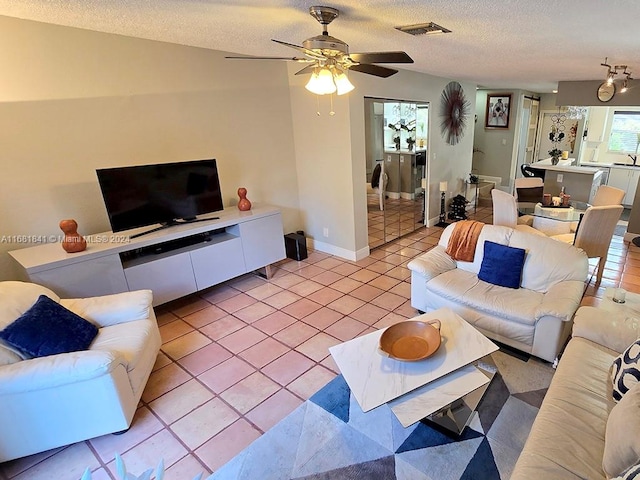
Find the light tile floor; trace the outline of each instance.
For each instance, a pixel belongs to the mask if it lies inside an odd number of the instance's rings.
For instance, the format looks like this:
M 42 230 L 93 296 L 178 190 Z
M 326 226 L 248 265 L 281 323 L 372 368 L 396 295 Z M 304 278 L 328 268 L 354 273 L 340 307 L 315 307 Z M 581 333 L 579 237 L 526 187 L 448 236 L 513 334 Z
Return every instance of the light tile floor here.
M 407 262 L 436 244 L 442 229 L 434 227 L 422 229 L 373 251 L 370 256 L 358 262 L 350 262 L 318 252 L 311 252 L 305 261 L 286 260 L 279 263 L 271 280 L 249 275 L 161 307 L 157 311 L 163 345 L 130 430 L 121 435 L 108 435 L 0 465 L 1 480 L 78 480 L 87 466 L 93 470 L 93 480 L 115 479 L 113 455 L 117 452 L 123 456 L 130 472 L 140 474 L 163 458 L 167 469 L 166 480 L 192 479 L 198 472 L 213 472 L 308 398 L 337 374 L 337 368 L 327 351 L 330 346 L 417 315 L 410 305 L 410 280 Z M 597 305 L 607 286 L 618 286 L 640 294 L 640 248 L 623 244 L 621 237 L 614 237 L 601 284 L 597 287 L 590 279 L 582 305 Z M 491 208 L 479 208 L 475 218 L 491 224 Z

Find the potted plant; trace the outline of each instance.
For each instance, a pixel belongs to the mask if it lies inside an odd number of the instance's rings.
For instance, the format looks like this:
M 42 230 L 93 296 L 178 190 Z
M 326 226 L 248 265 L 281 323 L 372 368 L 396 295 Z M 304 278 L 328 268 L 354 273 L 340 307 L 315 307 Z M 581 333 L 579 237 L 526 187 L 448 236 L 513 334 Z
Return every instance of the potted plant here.
M 559 159 L 562 154 L 562 151 L 557 148 L 551 149 L 553 150 L 548 151 L 549 155 L 552 157 L 551 161 L 552 165 L 556 165 L 559 163 Z

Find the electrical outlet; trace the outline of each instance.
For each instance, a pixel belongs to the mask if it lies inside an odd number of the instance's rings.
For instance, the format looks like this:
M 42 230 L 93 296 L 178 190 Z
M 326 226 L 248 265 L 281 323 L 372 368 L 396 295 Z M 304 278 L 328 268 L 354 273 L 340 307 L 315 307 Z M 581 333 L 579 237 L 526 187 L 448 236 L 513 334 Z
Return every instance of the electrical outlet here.
M 558 183 L 562 183 L 563 181 L 563 174 L 557 174 L 557 181 Z
M 330 237 L 329 236 L 329 229 L 326 227 L 324 227 L 323 230 L 323 236 L 326 238 Z

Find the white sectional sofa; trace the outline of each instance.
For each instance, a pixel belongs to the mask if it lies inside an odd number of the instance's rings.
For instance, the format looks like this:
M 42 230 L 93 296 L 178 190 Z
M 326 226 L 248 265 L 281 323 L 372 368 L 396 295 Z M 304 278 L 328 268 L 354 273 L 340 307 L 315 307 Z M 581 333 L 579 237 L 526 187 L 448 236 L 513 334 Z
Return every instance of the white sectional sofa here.
M 640 336 L 640 321 L 636 313 L 629 315 L 592 307 L 582 307 L 576 312 L 571 340 L 564 351 L 555 374 L 510 480 L 550 479 L 557 480 L 602 480 L 623 474 L 624 470 L 638 461 L 638 426 L 640 422 L 640 412 L 636 398 L 640 398 L 640 391 L 637 386 L 625 394 L 630 396 L 630 404 L 615 403 L 612 398 L 612 383 L 609 372 L 615 358 Z
M 573 315 L 578 308 L 583 294 L 588 273 L 588 258 L 583 251 L 565 243 L 502 226 L 484 225 L 478 240 L 473 262 L 456 261 L 446 253 L 447 244 L 455 226 L 451 224 L 445 229 L 437 246 L 409 263 L 408 267 L 411 271 L 411 302 L 413 307 L 425 313 L 442 307 L 449 307 L 488 337 L 550 362 L 554 361 L 569 336 Z M 479 280 L 478 276 L 483 260 L 484 244 L 487 240 L 496 243 L 526 250 L 520 288 L 516 289 L 495 285 Z

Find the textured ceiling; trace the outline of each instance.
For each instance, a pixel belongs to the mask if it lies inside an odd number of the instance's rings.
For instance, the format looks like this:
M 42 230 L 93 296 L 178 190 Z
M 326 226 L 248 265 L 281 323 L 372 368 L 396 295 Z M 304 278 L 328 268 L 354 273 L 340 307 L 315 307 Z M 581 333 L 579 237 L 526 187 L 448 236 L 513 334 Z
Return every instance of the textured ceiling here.
M 631 71 L 640 78 L 640 0 L 502 0 L 368 0 L 362 1 L 222 0 L 0 0 L 0 15 L 8 16 L 129 36 L 252 55 L 295 56 L 296 51 L 269 41 L 273 38 L 300 45 L 304 39 L 320 34 L 322 28 L 307 12 L 312 5 L 327 5 L 340 9 L 340 16 L 329 27 L 329 34 L 348 43 L 352 52 L 404 50 L 415 60 L 414 64 L 400 67 L 444 77 L 470 81 L 488 88 L 521 88 L 541 93 L 555 89 L 559 80 L 595 80 L 605 77 L 606 69 L 599 64 L 607 57 L 612 64 L 628 64 Z M 453 31 L 448 34 L 415 37 L 398 31 L 394 26 L 434 21 Z

